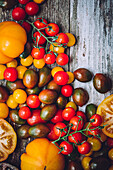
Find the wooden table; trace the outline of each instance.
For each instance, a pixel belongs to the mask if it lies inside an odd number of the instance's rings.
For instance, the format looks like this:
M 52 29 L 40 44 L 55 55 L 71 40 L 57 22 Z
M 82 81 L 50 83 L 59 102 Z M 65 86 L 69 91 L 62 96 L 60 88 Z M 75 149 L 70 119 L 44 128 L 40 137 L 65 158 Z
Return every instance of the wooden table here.
M 37 16 L 39 17 L 43 17 L 50 22 L 54 22 L 58 24 L 63 32 L 70 32 L 74 34 L 77 38 L 77 44 L 69 49 L 67 49 L 67 53 L 70 57 L 70 63 L 64 67 L 67 70 L 73 71 L 80 67 L 84 67 L 90 70 L 94 75 L 97 73 L 104 73 L 110 76 L 113 81 L 113 24 L 113 0 L 46 0 L 44 4 L 41 7 L 41 12 L 36 16 L 31 19 L 36 20 Z M 76 80 L 73 84 L 75 88 L 78 87 L 82 87 L 86 89 L 90 95 L 89 102 L 87 103 L 93 103 L 97 105 L 107 96 L 113 92 L 113 89 L 109 92 L 104 95 L 99 93 L 94 89 L 93 85 L 93 81 L 86 83 L 81 83 Z M 19 157 L 23 151 L 26 145 L 26 140 L 22 140 L 24 141 L 20 144 L 21 148 L 18 147 L 16 151 L 10 156 L 10 162 L 18 167 L 19 161 Z M 11 16 L 8 11 L 0 13 L 0 22 L 4 20 L 11 20 Z M 79 109 L 84 111 L 85 107 Z M 27 142 L 29 142 L 29 138 Z M 17 156 L 17 152 L 19 153 Z

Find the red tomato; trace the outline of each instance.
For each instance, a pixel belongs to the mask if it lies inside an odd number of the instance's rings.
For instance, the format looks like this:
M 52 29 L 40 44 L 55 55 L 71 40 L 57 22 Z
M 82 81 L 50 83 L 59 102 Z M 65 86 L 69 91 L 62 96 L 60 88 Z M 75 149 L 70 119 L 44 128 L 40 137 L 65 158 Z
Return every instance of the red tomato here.
M 5 69 L 4 74 L 4 79 L 5 79 L 12 82 L 16 80 L 18 77 L 18 73 L 16 69 L 17 68 L 9 67 Z
M 67 131 L 66 125 L 64 124 L 65 123 L 59 122 L 55 124 L 53 129 L 55 134 L 59 137 L 61 137 L 65 135 L 66 135 Z
M 73 145 L 68 143 L 67 141 L 62 141 L 64 142 L 61 142 L 59 146 L 61 149 L 62 150 L 61 153 L 65 155 L 71 154 L 73 150 Z
M 40 101 L 38 96 L 34 94 L 32 94 L 28 96 L 26 101 L 27 105 L 31 108 L 36 108 L 40 106 Z
M 21 4 L 26 4 L 31 0 L 19 0 L 17 1 Z
M 45 30 L 46 34 L 50 36 L 54 36 L 59 33 L 59 26 L 57 24 L 53 23 L 50 23 L 46 26 L 49 28 L 45 28 Z
M 68 74 L 64 71 L 59 71 L 55 73 L 54 77 L 54 81 L 59 85 L 66 85 L 69 79 L 69 78 Z
M 44 57 L 45 53 L 45 49 L 44 48 L 40 46 L 41 47 L 36 48 L 34 47 L 31 52 L 32 57 L 36 59 L 42 59 Z
M 69 142 L 71 142 L 76 144 L 80 144 L 82 142 L 83 138 L 81 133 L 79 132 L 76 133 L 72 132 L 71 132 L 68 137 Z
M 57 64 L 62 66 L 67 64 L 69 60 L 69 59 L 68 55 L 64 53 L 60 53 L 60 55 L 59 53 L 56 59 L 56 62 Z
M 28 22 L 24 21 L 23 20 L 22 26 L 26 31 L 28 34 L 31 30 L 31 26 Z
M 91 131 L 88 131 L 88 135 L 98 136 L 100 134 L 101 130 L 99 128 L 92 126 L 88 129 Z
M 33 125 L 40 123 L 46 123 L 46 121 L 41 118 L 40 115 L 41 110 L 37 109 L 35 110 L 34 110 L 30 113 L 32 114 L 31 117 L 30 116 L 27 120 L 27 123 L 32 126 Z
M 107 139 L 107 143 L 108 147 L 113 148 L 113 138 L 108 137 Z
M 13 9 L 12 14 L 13 19 L 17 21 L 20 21 L 24 19 L 26 14 L 24 9 L 21 7 L 17 7 Z
M 70 97 L 72 95 L 73 91 L 73 87 L 70 85 L 64 85 L 61 89 L 61 93 L 66 97 Z
M 67 44 L 69 40 L 68 36 L 64 33 L 60 33 L 56 35 L 58 37 L 56 41 L 58 43 L 65 45 Z
M 90 152 L 91 148 L 90 142 L 89 144 L 86 140 L 83 144 L 79 145 L 78 146 L 78 152 L 81 154 L 88 154 Z
M 77 110 L 76 115 L 82 117 L 85 124 L 86 120 L 87 122 L 86 114 L 85 116 L 84 112 L 80 111 L 78 111 Z
M 43 36 L 44 34 L 45 37 L 45 33 L 44 32 L 40 32 L 43 34 L 42 36 L 38 31 L 34 33 L 33 36 L 35 39 L 36 37 L 36 42 L 35 40 L 33 41 L 38 45 L 43 45 L 46 41 L 46 40 Z M 39 44 L 37 44 L 37 43 L 38 43 Z
M 25 106 L 23 107 L 21 107 L 19 111 L 19 117 L 23 119 L 29 119 L 27 118 L 31 117 L 31 112 L 29 108 L 30 107 Z
M 37 13 L 39 10 L 39 5 L 38 7 L 37 3 L 33 2 L 28 2 L 25 7 L 25 10 L 27 14 L 32 16 L 37 14 Z
M 53 51 L 52 51 L 48 52 L 48 53 L 44 55 L 44 60 L 46 64 L 51 64 L 55 63 L 56 57 L 56 56 Z
M 61 122 L 65 119 L 62 118 L 62 111 L 64 110 L 60 109 L 58 110 L 57 111 L 55 115 L 51 120 L 51 122 L 56 123 Z
M 62 116 L 64 120 L 68 121 L 73 117 L 74 117 L 76 113 L 75 111 L 72 107 L 68 107 L 64 109 L 62 113 Z
M 48 139 L 53 141 L 58 139 L 59 138 L 54 132 L 53 127 L 54 129 L 54 124 L 50 123 L 48 123 L 47 126 L 49 127 L 50 131 L 50 132 L 47 137 Z
M 100 115 L 96 114 L 94 114 L 90 119 L 91 125 L 96 127 L 101 125 L 102 121 L 102 117 Z M 93 121 L 93 122 L 92 123 L 92 121 Z
M 35 27 L 39 29 L 45 28 L 47 25 L 47 20 L 42 18 L 37 18 L 37 19 L 34 23 Z
M 75 116 L 71 118 L 70 123 L 70 124 L 74 125 L 72 126 L 72 130 L 81 130 L 83 127 L 83 123 L 84 125 L 83 120 L 83 119 L 77 116 Z

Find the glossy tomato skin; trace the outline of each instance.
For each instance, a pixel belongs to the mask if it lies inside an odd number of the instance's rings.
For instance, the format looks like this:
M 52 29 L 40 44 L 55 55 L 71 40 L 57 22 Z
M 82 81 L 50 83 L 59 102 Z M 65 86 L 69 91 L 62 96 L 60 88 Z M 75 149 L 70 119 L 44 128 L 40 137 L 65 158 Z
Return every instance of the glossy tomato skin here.
M 40 34 L 38 31 L 34 33 L 33 36 L 35 39 L 36 37 L 36 41 L 33 41 L 37 44 L 38 42 L 38 45 L 43 45 L 46 41 L 46 39 L 41 35 Z M 45 33 L 44 32 L 40 32 L 44 35 L 45 37 Z
M 32 49 L 31 54 L 34 59 L 42 59 L 44 57 L 45 53 L 45 49 L 44 48 L 40 46 L 39 48 L 35 48 L 35 47 Z
M 39 10 L 39 5 L 38 7 L 37 3 L 33 2 L 28 2 L 25 7 L 25 10 L 27 14 L 32 16 L 37 14 L 37 13 Z
M 22 26 L 26 31 L 28 34 L 31 30 L 31 26 L 28 22 L 24 21 L 23 20 Z
M 84 123 L 82 118 L 77 116 L 75 116 L 71 118 L 70 123 L 70 124 L 74 125 L 72 127 L 72 130 L 81 130 L 83 127 Z
M 67 64 L 69 60 L 69 59 L 68 55 L 64 53 L 60 53 L 60 55 L 59 53 L 56 59 L 56 62 L 57 64 L 62 66 Z
M 61 151 L 62 154 L 67 155 L 72 153 L 73 149 L 73 145 L 68 143 L 67 141 L 64 141 L 60 143 L 59 147 L 64 150 Z
M 69 40 L 68 36 L 64 33 L 61 33 L 57 34 L 58 39 L 55 41 L 58 43 L 65 45 L 67 44 Z
M 91 124 L 91 125 L 96 127 L 101 125 L 102 121 L 102 117 L 100 115 L 96 114 L 95 114 L 90 118 Z M 93 122 L 92 123 L 92 121 L 93 121 Z
M 25 106 L 21 108 L 20 107 L 19 113 L 19 117 L 23 119 L 29 119 L 27 118 L 31 117 L 31 112 L 29 108 L 30 107 Z
M 98 136 L 100 134 L 101 130 L 98 128 L 94 126 L 91 126 L 89 129 L 91 130 L 89 131 L 88 132 L 89 135 Z
M 72 95 L 73 91 L 73 87 L 70 85 L 64 85 L 63 87 L 62 85 L 61 91 L 62 95 L 64 95 L 66 97 L 70 97 Z
M 49 140 L 53 141 L 58 139 L 59 138 L 54 132 L 53 127 L 54 129 L 54 124 L 50 123 L 47 123 L 48 128 L 49 126 L 50 132 L 47 137 Z
M 27 102 L 26 100 L 27 105 L 31 108 L 35 108 L 39 107 L 40 103 L 39 97 L 37 95 L 33 94 L 31 96 L 30 94 L 27 98 Z
M 35 27 L 39 29 L 41 29 L 47 27 L 47 20 L 42 18 L 37 18 L 37 19 L 34 23 Z
M 53 23 L 50 23 L 46 26 L 49 28 L 45 28 L 45 31 L 48 36 L 54 36 L 59 33 L 59 26 L 57 24 Z
M 63 123 L 62 122 L 59 122 L 54 125 L 54 128 L 53 128 L 54 132 L 59 138 L 60 136 L 62 137 L 63 136 L 66 135 L 67 131 L 66 125 Z M 62 129 L 64 129 L 64 131 L 61 132 Z M 65 128 L 65 129 L 64 129 Z M 61 130 L 60 129 L 61 129 Z M 65 132 L 64 132 L 65 131 Z
M 7 80 L 12 82 L 16 81 L 17 77 L 18 77 L 18 73 L 16 69 L 17 68 L 9 67 L 5 69 L 4 74 L 4 78 Z
M 30 0 L 18 0 L 19 3 L 25 5 L 23 4 L 27 4 Z
M 59 85 L 66 85 L 69 79 L 69 78 L 68 74 L 64 71 L 59 71 L 55 73 L 54 77 L 54 81 Z
M 78 116 L 83 118 L 84 123 L 87 121 L 85 113 L 81 111 L 77 111 L 76 114 Z
M 75 143 L 76 144 L 80 144 L 82 142 L 83 138 L 81 133 L 79 132 L 74 133 L 74 131 L 70 133 L 68 137 L 69 142 Z
M 62 112 L 63 110 L 62 109 L 58 109 L 55 115 L 51 120 L 52 123 L 64 122 L 62 121 L 64 120 L 62 116 Z
M 56 58 L 56 54 L 55 56 L 54 52 L 51 51 L 49 52 L 48 53 L 44 55 L 44 60 L 46 64 L 51 64 L 55 63 Z
M 89 153 L 91 149 L 91 146 L 86 140 L 83 144 L 79 145 L 78 146 L 78 152 L 81 154 L 88 154 Z
M 62 116 L 64 120 L 68 121 L 73 117 L 74 117 L 76 113 L 74 109 L 70 107 L 68 107 L 64 109 L 62 113 Z
M 17 21 L 20 21 L 24 19 L 26 14 L 24 9 L 21 7 L 17 7 L 13 9 L 12 14 L 13 19 Z

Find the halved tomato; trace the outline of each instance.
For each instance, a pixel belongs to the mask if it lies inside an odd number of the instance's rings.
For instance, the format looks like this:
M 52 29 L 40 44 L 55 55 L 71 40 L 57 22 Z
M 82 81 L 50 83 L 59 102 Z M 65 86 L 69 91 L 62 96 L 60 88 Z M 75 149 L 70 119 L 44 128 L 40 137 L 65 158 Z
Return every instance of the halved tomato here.
M 8 155 L 10 154 L 15 150 L 17 141 L 17 136 L 12 126 L 5 120 L 1 118 L 0 119 L 0 162 L 1 162 L 7 159 Z

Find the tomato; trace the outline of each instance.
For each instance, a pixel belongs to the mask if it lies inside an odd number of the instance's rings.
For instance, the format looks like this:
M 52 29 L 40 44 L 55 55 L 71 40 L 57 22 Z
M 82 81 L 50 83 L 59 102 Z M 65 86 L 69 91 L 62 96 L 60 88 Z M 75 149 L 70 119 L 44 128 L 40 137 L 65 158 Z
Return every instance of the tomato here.
M 91 125 L 96 127 L 101 125 L 102 121 L 102 119 L 100 115 L 96 114 L 94 114 L 90 119 Z
M 45 31 L 48 36 L 54 36 L 59 33 L 59 26 L 57 24 L 53 23 L 49 23 L 47 26 L 47 28 L 45 28 Z
M 76 112 L 77 108 L 77 105 L 73 102 L 71 101 L 67 103 L 66 106 L 67 107 L 72 107 Z
M 110 149 L 108 153 L 108 157 L 112 160 L 113 160 L 113 148 L 111 149 Z
M 28 34 L 31 30 L 31 26 L 28 22 L 24 21 L 23 20 L 22 26 L 25 30 Z
M 59 138 L 54 132 L 53 127 L 54 129 L 54 124 L 50 123 L 48 123 L 47 126 L 49 127 L 50 131 L 50 132 L 47 137 L 48 139 L 53 141 L 58 139 Z
M 43 3 L 45 0 L 32 0 L 35 2 L 39 4 Z
M 84 170 L 89 170 L 90 169 L 90 165 L 89 164 L 92 158 L 87 156 L 88 157 L 85 157 L 83 158 L 81 164 L 82 162 L 82 166 Z
M 67 141 L 62 141 L 64 142 L 61 142 L 59 146 L 61 149 L 62 150 L 61 153 L 65 155 L 71 154 L 73 150 L 73 145 L 68 143 Z
M 39 10 L 39 6 L 34 2 L 28 2 L 25 7 L 25 10 L 27 14 L 32 16 L 35 15 L 36 15 Z
M 91 148 L 90 142 L 89 144 L 86 140 L 85 142 L 80 145 L 78 145 L 78 152 L 81 154 L 88 154 L 90 152 Z
M 22 59 L 21 57 L 20 62 L 23 66 L 27 66 L 26 67 L 31 65 L 33 62 L 33 58 L 30 54 L 29 56 L 24 59 L 23 57 Z
M 0 103 L 0 118 L 7 118 L 9 113 L 9 109 L 7 105 L 4 103 Z
M 51 74 L 54 78 L 55 73 L 59 71 L 63 71 L 65 70 L 61 67 L 57 67 L 59 66 L 55 67 L 51 70 Z
M 34 47 L 31 52 L 32 57 L 36 59 L 42 59 L 44 57 L 45 53 L 45 49 L 44 48 L 40 46 L 41 47 L 36 48 Z
M 62 112 L 63 110 L 62 109 L 58 109 L 55 115 L 51 120 L 52 123 L 56 123 L 61 122 L 64 120 L 62 116 Z
M 107 139 L 107 143 L 108 147 L 113 148 L 113 138 L 108 137 Z
M 15 109 L 18 105 L 18 104 L 15 100 L 13 96 L 14 95 L 10 95 L 8 98 L 7 102 L 7 106 L 12 109 Z
M 66 45 L 67 44 L 69 40 L 68 36 L 64 33 L 60 33 L 55 36 L 59 37 L 56 39 L 56 42 L 61 44 Z
M 32 126 L 39 123 L 46 123 L 46 121 L 42 120 L 42 117 L 41 119 L 40 114 L 41 110 L 37 109 L 35 111 L 34 109 L 31 113 L 31 118 L 30 116 L 27 120 L 27 123 Z
M 89 135 L 98 136 L 100 134 L 101 130 L 98 128 L 93 126 L 92 125 L 89 129 L 88 133 Z
M 74 109 L 70 107 L 68 107 L 64 109 L 62 113 L 62 116 L 64 120 L 68 121 L 73 117 L 74 117 L 76 113 Z
M 21 4 L 26 4 L 31 0 L 19 0 L 17 1 Z
M 18 64 L 16 59 L 13 59 L 12 61 L 6 64 L 8 68 L 9 67 L 13 67 L 16 68 Z
M 49 48 L 49 50 L 59 54 L 60 53 L 64 53 L 65 49 L 64 47 L 58 45 L 58 43 L 52 43 Z
M 17 21 L 20 21 L 24 19 L 26 14 L 24 9 L 21 7 L 17 7 L 13 9 L 12 14 L 13 19 Z
M 87 140 L 91 145 L 91 150 L 94 151 L 99 151 L 100 150 L 102 145 L 101 144 L 100 140 L 96 138 L 88 138 L 88 140 Z
M 73 73 L 68 71 L 67 73 L 69 77 L 69 79 L 67 83 L 68 84 L 72 83 L 74 80 L 74 74 Z
M 36 59 L 34 59 L 33 62 L 34 66 L 39 69 L 43 68 L 45 64 L 45 62 L 43 58 L 38 60 Z
M 27 105 L 31 108 L 35 108 L 39 107 L 40 103 L 39 97 L 37 95 L 33 94 L 29 95 L 27 98 L 27 102 L 26 100 Z
M 62 66 L 67 64 L 69 60 L 69 59 L 68 55 L 64 53 L 60 53 L 60 55 L 59 53 L 56 59 L 56 62 L 57 64 Z
M 71 132 L 71 134 L 70 132 L 68 138 L 69 142 L 71 142 L 76 144 L 80 144 L 82 142 L 83 138 L 81 133 L 79 132 L 73 133 L 75 132 Z
M 16 69 L 18 73 L 18 79 L 23 79 L 23 76 L 25 72 L 25 71 L 28 69 L 24 66 L 19 65 Z
M 71 118 L 70 123 L 70 124 L 74 125 L 72 127 L 72 130 L 81 130 L 83 127 L 84 122 L 83 121 L 82 117 L 75 116 Z
M 54 81 L 59 85 L 66 85 L 68 81 L 69 77 L 67 73 L 64 71 L 59 71 L 55 73 L 54 77 Z
M 18 77 L 18 73 L 16 69 L 17 68 L 9 67 L 5 69 L 4 74 L 4 78 L 7 80 L 12 82 L 16 81 L 17 77 Z
M 49 52 L 48 53 L 44 55 L 44 60 L 46 64 L 51 64 L 55 63 L 56 58 L 56 54 L 55 56 L 54 52 L 51 51 Z
M 34 41 L 37 45 L 43 45 L 46 42 L 46 39 L 44 37 L 45 36 L 45 33 L 44 32 L 41 32 L 41 34 L 38 31 L 33 34 L 33 36 L 36 39 L 36 41 L 35 40 Z M 42 36 L 41 34 L 43 34 Z M 44 35 L 44 36 L 43 36 Z
M 21 89 L 17 89 L 13 92 L 13 96 L 16 102 L 20 104 L 25 103 L 27 98 L 27 95 L 25 91 Z
M 0 65 L 0 80 L 3 80 L 4 78 L 4 71 L 6 70 L 6 66 L 1 64 Z
M 76 39 L 74 35 L 70 33 L 66 33 L 67 37 L 68 35 L 69 40 L 67 44 L 67 47 L 71 47 L 72 46 L 76 43 Z
M 83 119 L 84 123 L 87 121 L 86 116 L 84 113 L 85 112 L 80 111 L 77 111 L 76 114 L 77 116 L 81 116 Z
M 55 124 L 53 129 L 55 134 L 59 137 L 61 137 L 65 135 L 66 135 L 67 131 L 67 128 L 65 124 L 61 122 L 59 122 Z
M 29 108 L 30 107 L 25 106 L 23 107 L 21 107 L 18 113 L 19 113 L 19 117 L 23 119 L 29 119 L 27 118 L 31 117 L 31 112 Z
M 36 18 L 38 19 L 34 22 L 34 26 L 39 29 L 45 28 L 47 25 L 47 20 L 42 18 Z
M 73 91 L 73 87 L 70 85 L 64 85 L 61 89 L 61 93 L 66 97 L 70 97 L 72 95 Z

